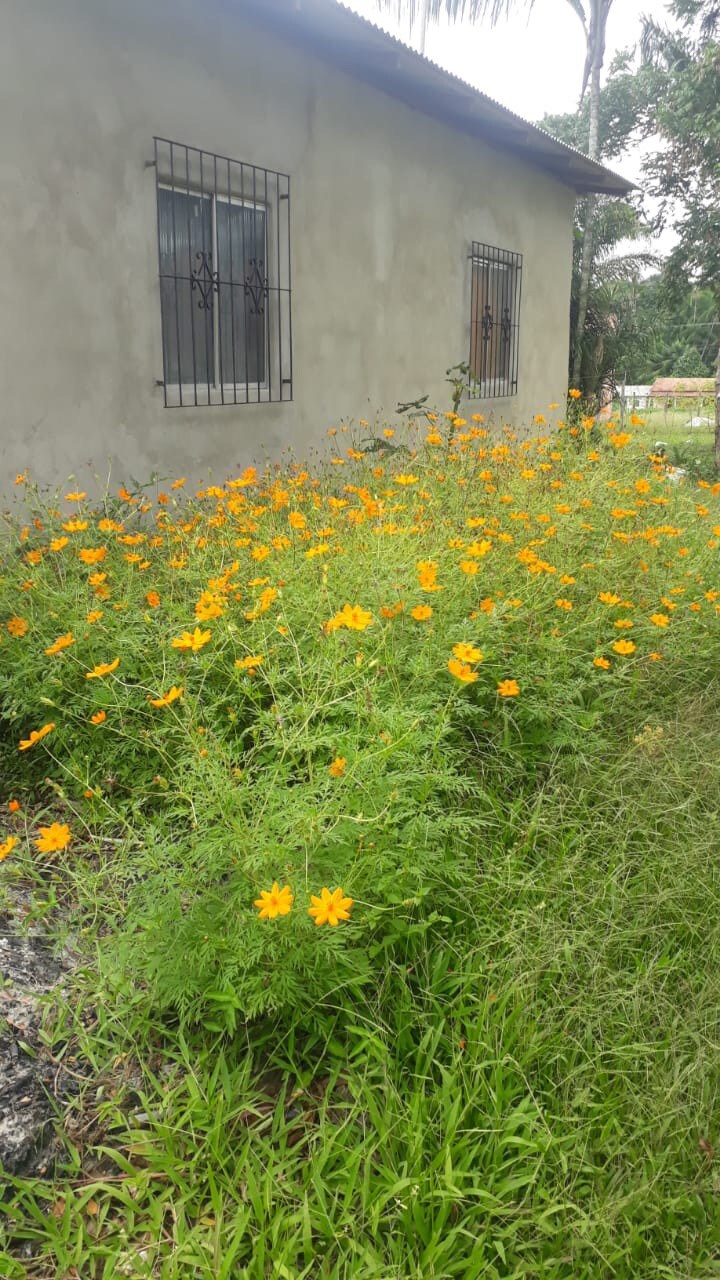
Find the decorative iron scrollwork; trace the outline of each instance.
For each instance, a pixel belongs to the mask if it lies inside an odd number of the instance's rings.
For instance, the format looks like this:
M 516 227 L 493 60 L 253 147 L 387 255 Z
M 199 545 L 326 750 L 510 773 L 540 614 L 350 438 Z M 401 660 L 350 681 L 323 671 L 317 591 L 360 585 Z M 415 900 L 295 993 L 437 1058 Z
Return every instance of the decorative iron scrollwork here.
M 250 269 L 244 280 L 244 296 L 251 299 L 250 315 L 263 315 L 265 307 L 265 302 L 269 294 L 268 278 L 264 271 L 264 260 L 259 258 L 249 258 L 249 265 Z
M 191 273 L 191 290 L 199 289 L 198 309 L 208 310 L 211 306 L 212 294 L 218 292 L 219 285 L 218 280 L 218 273 L 212 270 L 212 252 L 198 251 L 195 256 L 199 264 L 197 268 Z
M 501 324 L 502 335 L 503 339 L 506 343 L 510 340 L 512 329 L 509 307 L 506 306 L 503 312 Z
M 494 326 L 494 322 L 490 305 L 485 305 L 481 323 L 482 335 L 484 341 L 489 342 L 492 335 L 492 331 Z

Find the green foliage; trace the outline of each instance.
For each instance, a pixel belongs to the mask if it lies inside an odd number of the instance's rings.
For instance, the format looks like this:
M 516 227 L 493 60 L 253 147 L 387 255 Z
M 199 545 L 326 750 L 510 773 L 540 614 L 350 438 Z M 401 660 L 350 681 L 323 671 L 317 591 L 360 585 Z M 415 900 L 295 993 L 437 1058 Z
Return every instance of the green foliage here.
M 720 804 L 717 536 L 720 491 L 679 480 L 649 457 L 647 427 L 592 424 L 578 401 L 536 442 L 455 418 L 376 431 L 392 448 L 366 455 L 340 432 L 335 460 L 317 471 L 250 473 L 184 502 L 179 489 L 94 503 L 33 493 L 10 522 L 0 581 L 0 838 L 19 838 L 0 873 L 3 892 L 24 888 L 28 924 L 67 930 L 83 964 L 47 1021 L 48 1050 L 88 1072 L 66 1129 L 67 1162 L 51 1180 L 8 1179 L 0 1235 L 0 1273 L 8 1276 L 206 1280 L 517 1277 L 540 1272 L 551 1280 L 642 1280 L 711 1273 L 720 1237 L 712 1151 L 720 1128 L 717 1081 L 720 908 L 715 835 Z M 347 924 L 315 927 L 306 906 L 321 885 L 340 885 L 355 900 Z M 296 895 L 290 915 L 261 921 L 252 901 L 276 879 Z M 211 638 L 194 653 L 171 645 L 208 605 L 206 592 L 222 603 L 218 616 L 196 622 Z M 50 820 L 69 824 L 73 840 L 64 852 L 40 857 L 34 837 Z M 479 646 L 466 683 L 447 669 L 457 643 Z M 372 614 L 367 628 L 327 627 L 346 602 Z M 56 727 L 27 752 L 17 742 L 51 721 Z M 500 698 L 498 683 L 517 679 L 519 696 Z M 103 546 L 105 558 L 86 565 L 78 552 Z M 95 679 L 85 674 L 118 656 L 118 667 Z M 174 686 L 184 691 L 165 707 L 151 704 Z M 342 777 L 328 771 L 337 756 L 348 762 Z M 44 652 L 70 631 L 75 643 Z

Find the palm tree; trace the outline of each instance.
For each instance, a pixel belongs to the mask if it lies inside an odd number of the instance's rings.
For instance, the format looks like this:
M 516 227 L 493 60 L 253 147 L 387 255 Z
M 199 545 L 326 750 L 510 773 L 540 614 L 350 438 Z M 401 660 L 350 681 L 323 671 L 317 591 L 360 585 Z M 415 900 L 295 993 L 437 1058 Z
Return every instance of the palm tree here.
M 583 27 L 586 47 L 580 101 L 589 93 L 589 125 L 588 156 L 594 160 L 599 159 L 599 111 L 601 75 L 605 54 L 607 22 L 613 0 L 564 0 L 577 16 Z M 418 23 L 420 53 L 424 51 L 427 23 L 445 13 L 453 22 L 465 18 L 476 22 L 488 17 L 493 25 L 515 11 L 525 10 L 529 14 L 536 0 L 375 0 L 380 7 L 400 17 L 409 15 L 412 23 Z M 580 379 L 583 339 L 594 256 L 593 234 L 597 197 L 592 193 L 585 196 L 584 226 L 577 311 L 575 322 L 573 367 L 571 373 L 572 383 L 577 386 Z

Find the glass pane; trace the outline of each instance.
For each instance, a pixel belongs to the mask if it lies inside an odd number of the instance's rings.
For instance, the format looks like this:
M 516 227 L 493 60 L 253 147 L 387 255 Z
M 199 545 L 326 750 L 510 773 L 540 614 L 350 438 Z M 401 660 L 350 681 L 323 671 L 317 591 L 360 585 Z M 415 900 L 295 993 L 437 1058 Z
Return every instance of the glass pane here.
M 212 242 L 212 200 L 210 196 L 158 188 L 160 259 L 160 282 L 166 383 L 171 384 L 212 384 L 214 380 L 213 310 L 215 299 L 212 282 L 213 263 Z
M 216 208 L 219 278 L 220 371 L 222 381 L 227 384 L 264 383 L 266 375 L 267 322 L 268 314 L 266 243 L 266 213 L 264 209 L 231 202 L 218 198 Z

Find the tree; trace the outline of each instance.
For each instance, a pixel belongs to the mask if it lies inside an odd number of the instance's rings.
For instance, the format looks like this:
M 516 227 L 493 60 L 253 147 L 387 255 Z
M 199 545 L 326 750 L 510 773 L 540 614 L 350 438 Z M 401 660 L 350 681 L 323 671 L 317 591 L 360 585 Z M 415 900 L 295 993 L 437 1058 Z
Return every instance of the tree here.
M 674 0 L 669 9 L 677 24 L 673 29 L 662 28 L 653 21 L 646 22 L 643 39 L 645 61 L 661 79 L 661 91 L 657 95 L 652 120 L 663 146 L 647 160 L 646 169 L 650 190 L 662 201 L 658 219 L 672 222 L 678 238 L 664 269 L 664 285 L 673 297 L 681 297 L 689 282 L 712 293 L 716 318 L 720 323 L 720 90 L 720 0 Z M 715 466 L 720 472 L 720 343 L 715 359 Z
M 599 109 L 601 77 L 605 54 L 607 19 L 614 0 L 565 0 L 581 22 L 585 36 L 586 52 L 580 97 L 581 104 L 588 95 L 589 119 L 587 155 L 596 161 L 600 157 Z M 517 10 L 524 9 L 529 12 L 534 6 L 536 0 L 376 0 L 379 6 L 400 16 L 409 14 L 412 22 L 419 17 L 421 52 L 424 48 L 426 26 L 429 19 L 445 14 L 453 21 L 466 17 L 473 21 L 488 17 L 493 24 Z M 585 212 L 576 315 L 574 319 L 571 346 L 575 356 L 570 376 L 575 385 L 580 380 L 582 340 L 587 309 L 594 254 L 594 216 L 598 197 L 592 192 L 584 200 Z

